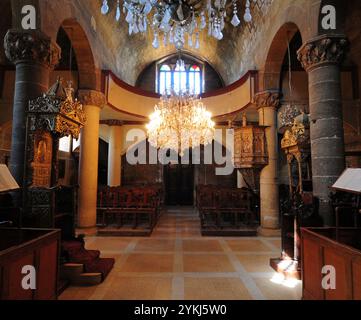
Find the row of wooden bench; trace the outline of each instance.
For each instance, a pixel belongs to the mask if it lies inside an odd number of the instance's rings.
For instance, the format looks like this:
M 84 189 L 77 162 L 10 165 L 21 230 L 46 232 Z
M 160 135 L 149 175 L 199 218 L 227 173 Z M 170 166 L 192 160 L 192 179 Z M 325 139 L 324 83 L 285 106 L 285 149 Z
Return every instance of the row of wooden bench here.
M 140 223 L 144 218 L 147 221 L 146 228 L 152 230 L 156 224 L 159 218 L 161 210 L 162 194 L 162 188 L 158 186 L 150 186 L 148 187 L 104 187 L 98 191 L 98 198 L 97 211 L 100 225 L 104 227 L 109 225 L 111 218 L 118 228 L 122 227 L 125 221 L 131 221 L 132 228 L 135 229 L 139 227 Z
M 254 204 L 254 195 L 248 189 L 241 189 L 221 188 L 217 186 L 207 185 L 201 185 L 197 187 L 197 208 L 199 212 L 202 226 L 202 228 L 214 228 L 218 229 L 227 228 L 238 228 L 242 226 L 253 225 L 258 219 Z

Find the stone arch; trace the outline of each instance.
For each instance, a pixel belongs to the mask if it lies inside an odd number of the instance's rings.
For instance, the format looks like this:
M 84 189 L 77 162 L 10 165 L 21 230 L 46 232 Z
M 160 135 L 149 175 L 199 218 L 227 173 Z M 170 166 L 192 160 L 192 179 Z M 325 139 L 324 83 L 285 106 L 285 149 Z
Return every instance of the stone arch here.
M 77 62 L 79 77 L 79 89 L 89 89 L 96 90 L 100 88 L 100 72 L 98 68 L 96 68 L 93 52 L 90 43 L 86 34 L 84 30 L 80 24 L 75 18 L 70 18 L 63 21 L 61 25 L 61 29 L 62 27 L 66 33 L 72 44 L 73 49 L 75 53 Z
M 87 21 L 89 18 L 81 9 L 75 1 L 62 0 L 54 1 L 46 1 L 32 0 L 39 2 L 38 7 L 39 7 L 38 14 L 40 22 L 40 30 L 48 36 L 55 42 L 60 28 L 63 28 L 71 42 L 77 59 L 79 76 L 79 89 L 83 89 L 100 90 L 101 86 L 101 75 L 99 54 L 97 56 L 95 32 L 92 28 L 91 21 Z
M 281 7 L 275 6 L 274 11 L 275 18 L 265 22 L 265 26 L 263 31 L 266 35 L 259 46 L 259 56 L 255 58 L 256 67 L 259 69 L 259 91 L 262 91 L 273 88 L 278 88 L 277 77 L 275 82 L 273 79 L 270 84 L 269 79 L 274 72 L 268 63 L 272 62 L 270 52 L 274 51 L 274 46 L 277 40 L 281 39 L 282 32 L 287 32 L 287 28 L 296 29 L 293 33 L 300 32 L 303 43 L 318 35 L 318 25 L 321 0 L 300 2 L 296 1 L 288 1 L 284 0 Z M 279 60 L 283 59 L 286 52 L 287 46 L 284 40 L 283 47 L 285 48 L 281 58 Z M 278 62 L 279 66 L 282 62 Z M 268 69 L 266 70 L 267 65 L 268 65 Z
M 288 22 L 283 25 L 276 33 L 271 43 L 270 47 L 268 51 L 263 70 L 260 74 L 260 91 L 271 89 L 280 89 L 281 73 L 282 67 L 284 60 L 285 55 L 287 52 L 288 44 L 292 39 L 295 35 L 300 30 L 296 24 L 292 22 Z

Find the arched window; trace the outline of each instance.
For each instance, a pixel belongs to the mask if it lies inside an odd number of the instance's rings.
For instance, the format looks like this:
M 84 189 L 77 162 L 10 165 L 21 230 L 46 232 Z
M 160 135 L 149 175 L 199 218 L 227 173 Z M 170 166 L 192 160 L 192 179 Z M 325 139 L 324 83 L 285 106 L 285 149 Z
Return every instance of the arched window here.
M 159 78 L 159 93 L 163 94 L 166 90 L 172 87 L 172 71 L 170 66 L 168 65 L 162 65 L 160 69 Z
M 192 94 L 196 94 L 198 95 L 203 93 L 204 71 L 204 66 L 202 63 L 184 56 L 185 65 L 182 67 L 177 64 L 177 57 L 173 57 L 157 65 L 158 74 L 157 77 L 157 91 L 159 94 L 163 94 L 171 89 L 172 89 L 177 93 L 181 92 L 188 91 Z
M 201 87 L 202 89 L 201 80 L 201 70 L 198 65 L 194 65 L 190 67 L 189 72 L 189 90 L 190 92 L 198 95 L 198 94 L 202 93 Z
M 176 66 L 174 72 L 174 83 L 173 88 L 176 93 L 178 93 L 183 92 L 187 90 L 187 74 L 186 69 L 179 66 Z

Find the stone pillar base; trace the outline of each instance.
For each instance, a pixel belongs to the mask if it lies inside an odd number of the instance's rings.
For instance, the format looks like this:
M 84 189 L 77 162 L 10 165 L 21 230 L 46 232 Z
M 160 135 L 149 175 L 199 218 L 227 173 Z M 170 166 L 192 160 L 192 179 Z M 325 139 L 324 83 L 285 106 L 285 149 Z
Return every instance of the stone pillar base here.
M 257 232 L 258 236 L 265 237 L 281 237 L 281 229 L 272 229 L 260 227 L 257 230 Z
M 98 231 L 97 227 L 93 227 L 81 228 L 78 227 L 76 230 L 76 234 L 78 235 L 82 234 L 86 236 L 97 236 L 98 232 Z

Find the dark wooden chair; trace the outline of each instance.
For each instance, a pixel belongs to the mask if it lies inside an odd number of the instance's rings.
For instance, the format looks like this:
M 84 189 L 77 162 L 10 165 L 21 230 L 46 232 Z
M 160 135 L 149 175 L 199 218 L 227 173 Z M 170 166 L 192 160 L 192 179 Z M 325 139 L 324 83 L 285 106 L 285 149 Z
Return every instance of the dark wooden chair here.
M 161 200 L 162 192 L 160 186 L 156 186 L 152 187 L 107 187 L 98 191 L 98 214 L 100 217 L 102 227 L 109 225 L 110 218 L 117 224 L 118 228 L 123 227 L 125 219 L 132 220 L 133 229 L 137 228 L 144 217 L 148 220 L 147 228 L 152 230 L 156 224 L 160 215 Z
M 221 188 L 214 186 L 199 186 L 197 189 L 197 206 L 200 215 L 202 228 L 227 229 L 239 229 L 243 223 L 243 225 L 252 224 L 255 220 L 255 215 L 252 209 L 252 194 L 247 190 L 241 189 Z

